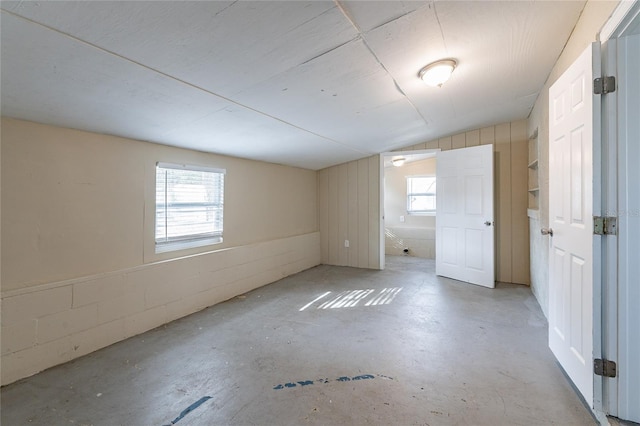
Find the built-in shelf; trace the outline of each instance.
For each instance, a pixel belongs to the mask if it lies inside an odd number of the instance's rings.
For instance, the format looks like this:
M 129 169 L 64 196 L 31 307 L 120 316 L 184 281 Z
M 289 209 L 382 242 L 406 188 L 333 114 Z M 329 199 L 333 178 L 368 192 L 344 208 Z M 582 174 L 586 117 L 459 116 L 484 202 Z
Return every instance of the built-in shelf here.
M 528 202 L 528 211 L 538 211 L 539 207 L 539 156 L 538 135 L 538 131 L 536 128 L 529 138 L 528 145 Z

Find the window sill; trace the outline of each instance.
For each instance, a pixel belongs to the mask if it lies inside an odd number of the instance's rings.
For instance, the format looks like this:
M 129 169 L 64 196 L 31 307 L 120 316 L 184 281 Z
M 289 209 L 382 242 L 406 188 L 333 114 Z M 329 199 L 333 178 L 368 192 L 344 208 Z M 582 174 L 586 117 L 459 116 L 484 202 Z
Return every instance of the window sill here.
M 214 238 L 200 239 L 196 240 L 178 241 L 166 243 L 156 244 L 155 247 L 155 254 L 182 250 L 200 247 L 222 243 L 224 238 L 220 237 L 212 237 Z

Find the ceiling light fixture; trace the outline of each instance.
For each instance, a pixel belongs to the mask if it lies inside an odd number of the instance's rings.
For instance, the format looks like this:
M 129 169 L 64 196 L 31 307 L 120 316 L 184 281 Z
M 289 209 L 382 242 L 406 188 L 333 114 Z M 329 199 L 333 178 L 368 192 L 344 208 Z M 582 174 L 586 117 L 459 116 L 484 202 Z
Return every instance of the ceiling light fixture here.
M 457 65 L 456 61 L 452 59 L 444 59 L 432 63 L 421 69 L 418 75 L 427 85 L 441 87 L 450 77 Z
M 398 158 L 392 159 L 392 165 L 396 167 L 400 167 L 400 166 L 404 165 L 404 164 L 406 160 L 404 157 L 400 157 Z

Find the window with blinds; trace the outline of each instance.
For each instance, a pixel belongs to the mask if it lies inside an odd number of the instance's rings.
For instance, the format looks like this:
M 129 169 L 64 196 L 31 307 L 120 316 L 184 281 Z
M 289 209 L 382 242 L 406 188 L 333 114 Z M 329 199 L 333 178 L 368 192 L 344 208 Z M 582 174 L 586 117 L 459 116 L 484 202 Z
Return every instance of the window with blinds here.
M 156 253 L 200 246 L 222 242 L 223 234 L 224 190 L 224 182 L 225 170 L 219 169 L 163 163 L 158 163 L 156 169 L 156 220 L 155 233 Z
M 411 176 L 407 178 L 407 212 L 410 214 L 424 214 L 426 215 L 435 214 L 436 208 L 436 178 L 433 176 Z

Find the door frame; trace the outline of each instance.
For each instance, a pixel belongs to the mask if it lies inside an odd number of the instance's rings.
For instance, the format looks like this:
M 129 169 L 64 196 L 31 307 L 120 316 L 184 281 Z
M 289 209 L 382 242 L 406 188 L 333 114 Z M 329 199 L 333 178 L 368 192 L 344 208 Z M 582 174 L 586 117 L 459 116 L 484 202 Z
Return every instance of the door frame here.
M 600 250 L 594 253 L 594 261 L 598 255 L 601 270 L 599 274 L 594 274 L 594 358 L 603 358 L 618 362 L 618 297 L 619 289 L 626 289 L 630 284 L 628 279 L 624 282 L 618 278 L 618 260 L 625 255 L 624 248 L 619 249 L 617 236 L 608 236 L 603 238 Z M 600 191 L 601 204 L 594 207 L 594 215 L 602 213 L 617 216 L 618 202 L 617 196 L 619 188 L 617 159 L 622 147 L 618 140 L 618 129 L 617 91 L 601 97 L 602 121 L 593 125 L 601 127 L 601 150 L 597 153 L 601 160 L 600 164 L 594 163 L 594 191 Z M 602 45 L 602 74 L 617 76 L 617 39 L 624 36 L 630 24 L 640 16 L 640 2 L 636 0 L 632 2 L 621 1 L 609 19 L 604 25 L 596 38 Z M 603 425 L 607 423 L 606 415 L 618 416 L 618 378 L 605 378 L 594 375 L 594 399 L 593 404 L 594 412 Z M 599 179 L 595 173 L 596 166 L 599 170 Z M 619 375 L 629 373 L 619 370 Z M 619 233 L 629 231 L 618 229 Z

